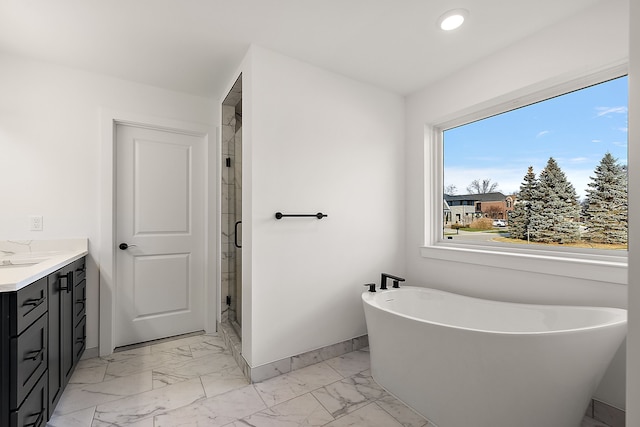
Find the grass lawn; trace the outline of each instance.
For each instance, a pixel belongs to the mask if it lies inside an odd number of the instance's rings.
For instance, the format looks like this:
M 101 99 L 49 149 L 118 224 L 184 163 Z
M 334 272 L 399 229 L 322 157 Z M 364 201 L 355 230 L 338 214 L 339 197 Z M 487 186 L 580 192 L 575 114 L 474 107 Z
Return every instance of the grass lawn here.
M 505 229 L 491 229 L 469 228 L 460 228 L 461 231 L 468 232 L 479 232 L 496 233 L 500 233 L 509 232 Z M 446 229 L 444 235 L 455 235 L 457 234 L 455 230 Z
M 532 244 L 550 246 L 566 247 L 583 248 L 600 249 L 615 250 L 628 250 L 628 244 L 607 244 L 595 243 L 583 241 L 572 243 L 547 243 L 533 242 L 529 243 L 525 240 L 503 237 L 497 237 L 491 240 L 498 242 L 517 244 Z

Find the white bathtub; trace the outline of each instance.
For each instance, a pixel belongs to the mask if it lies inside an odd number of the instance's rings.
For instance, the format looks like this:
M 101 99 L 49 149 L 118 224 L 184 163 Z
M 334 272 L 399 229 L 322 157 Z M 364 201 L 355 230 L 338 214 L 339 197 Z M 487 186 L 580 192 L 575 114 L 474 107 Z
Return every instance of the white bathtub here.
M 405 286 L 399 289 L 362 293 L 370 344 L 372 376 L 381 386 L 439 427 L 578 427 L 594 392 L 615 353 L 626 335 L 627 310 L 611 308 L 530 305 L 488 301 L 425 288 Z

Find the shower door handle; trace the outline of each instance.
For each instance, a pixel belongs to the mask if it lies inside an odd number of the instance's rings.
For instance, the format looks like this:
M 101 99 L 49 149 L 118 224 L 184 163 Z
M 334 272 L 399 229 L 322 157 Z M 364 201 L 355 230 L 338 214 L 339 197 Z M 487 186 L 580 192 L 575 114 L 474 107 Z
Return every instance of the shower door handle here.
M 238 234 L 239 226 L 242 222 L 243 221 L 236 221 L 235 225 L 234 236 L 234 243 L 236 248 L 242 248 L 241 244 L 239 244 Z

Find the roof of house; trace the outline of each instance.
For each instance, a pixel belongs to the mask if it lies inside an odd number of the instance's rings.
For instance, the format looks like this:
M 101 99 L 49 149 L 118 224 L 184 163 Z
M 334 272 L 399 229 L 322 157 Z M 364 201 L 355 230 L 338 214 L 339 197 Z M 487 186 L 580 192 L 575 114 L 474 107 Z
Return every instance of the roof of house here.
M 503 193 L 499 192 L 492 192 L 490 193 L 476 194 L 454 195 L 449 195 L 445 194 L 444 197 L 445 201 L 449 202 L 454 201 L 459 201 L 463 200 L 467 201 L 470 200 L 476 202 L 504 201 L 505 201 L 506 197 Z

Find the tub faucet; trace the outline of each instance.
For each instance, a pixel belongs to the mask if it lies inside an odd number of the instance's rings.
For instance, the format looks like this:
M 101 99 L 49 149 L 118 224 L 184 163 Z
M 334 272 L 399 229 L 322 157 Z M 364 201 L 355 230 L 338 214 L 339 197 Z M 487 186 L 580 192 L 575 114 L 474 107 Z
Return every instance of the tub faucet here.
M 402 278 L 392 275 L 386 273 L 382 273 L 381 276 L 381 284 L 380 289 L 383 290 L 389 289 L 387 287 L 387 278 L 389 278 L 393 280 L 393 288 L 399 288 L 399 282 L 404 282 L 405 280 L 406 279 Z

